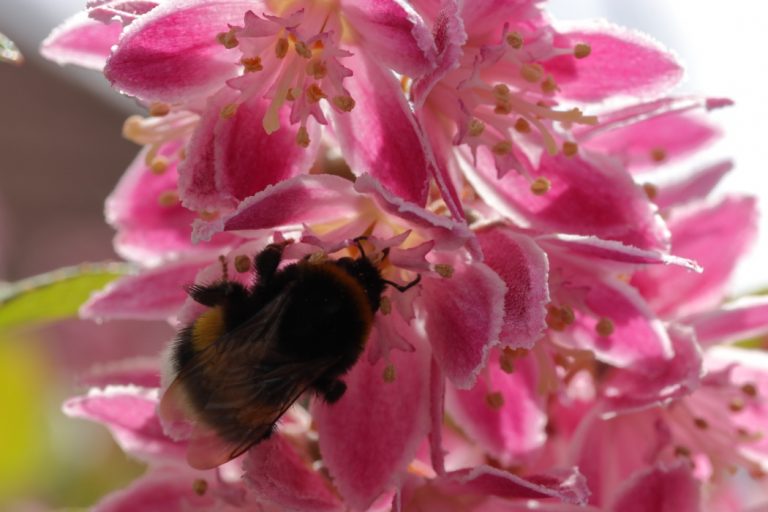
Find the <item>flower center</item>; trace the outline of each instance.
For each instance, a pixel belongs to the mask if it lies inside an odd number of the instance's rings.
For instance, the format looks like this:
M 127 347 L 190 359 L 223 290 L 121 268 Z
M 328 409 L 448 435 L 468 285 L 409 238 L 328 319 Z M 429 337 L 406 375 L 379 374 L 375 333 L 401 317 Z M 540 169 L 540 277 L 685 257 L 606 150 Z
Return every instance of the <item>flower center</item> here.
M 306 124 L 311 116 L 320 124 L 328 124 L 319 104 L 324 101 L 339 113 L 351 112 L 356 103 L 343 85 L 343 80 L 352 75 L 351 71 L 340 64 L 339 59 L 352 55 L 339 47 L 342 30 L 340 10 L 336 2 L 307 2 L 307 6 L 283 17 L 264 14 L 262 18 L 250 11 L 245 14 L 243 27 L 231 26 L 230 31 L 218 34 L 218 41 L 228 49 L 240 48 L 241 55 L 242 74 L 228 82 L 229 86 L 241 92 L 238 103 L 256 97 L 268 99 L 267 110 L 261 122 L 268 135 L 274 132 L 281 126 L 280 110 L 290 103 L 290 124 L 300 124 L 295 142 L 305 148 L 310 142 Z M 237 107 L 235 103 L 222 108 L 222 117 L 231 117 Z

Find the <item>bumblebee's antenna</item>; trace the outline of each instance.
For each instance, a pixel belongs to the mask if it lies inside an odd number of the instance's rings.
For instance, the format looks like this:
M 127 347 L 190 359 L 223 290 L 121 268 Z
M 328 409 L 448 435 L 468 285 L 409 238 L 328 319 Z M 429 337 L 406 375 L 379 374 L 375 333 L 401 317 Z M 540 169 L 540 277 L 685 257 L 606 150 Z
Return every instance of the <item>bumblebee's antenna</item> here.
M 356 237 L 353 241 L 356 246 L 360 252 L 362 257 L 367 259 L 365 252 L 361 243 L 361 241 L 369 239 L 367 238 L 369 237 L 364 235 L 362 236 Z
M 418 274 L 416 278 L 412 281 L 404 285 L 399 284 L 388 280 L 381 280 L 385 283 L 391 286 L 396 289 L 400 292 L 404 292 L 408 290 L 418 284 L 421 280 L 421 274 Z
M 228 280 L 228 266 L 226 258 L 224 255 L 219 255 L 219 260 L 221 264 L 222 268 L 222 280 L 225 282 L 229 281 Z

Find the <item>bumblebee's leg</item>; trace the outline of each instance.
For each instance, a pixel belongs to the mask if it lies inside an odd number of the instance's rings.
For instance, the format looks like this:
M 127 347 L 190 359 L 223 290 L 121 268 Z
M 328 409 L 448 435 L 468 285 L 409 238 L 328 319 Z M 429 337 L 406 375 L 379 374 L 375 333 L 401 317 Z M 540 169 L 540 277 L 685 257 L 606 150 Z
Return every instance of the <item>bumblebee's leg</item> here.
M 246 298 L 248 294 L 246 288 L 239 282 L 225 281 L 209 285 L 200 285 L 196 284 L 189 287 L 187 291 L 191 298 L 204 306 L 211 307 L 241 302 Z
M 337 402 L 344 394 L 347 388 L 346 384 L 342 381 L 338 379 L 331 380 L 324 380 L 316 382 L 313 386 L 313 389 L 324 398 L 327 403 L 331 404 Z
M 269 245 L 255 256 L 254 261 L 255 272 L 258 279 L 258 283 L 267 283 L 274 276 L 281 261 L 284 248 L 287 243 L 276 243 Z

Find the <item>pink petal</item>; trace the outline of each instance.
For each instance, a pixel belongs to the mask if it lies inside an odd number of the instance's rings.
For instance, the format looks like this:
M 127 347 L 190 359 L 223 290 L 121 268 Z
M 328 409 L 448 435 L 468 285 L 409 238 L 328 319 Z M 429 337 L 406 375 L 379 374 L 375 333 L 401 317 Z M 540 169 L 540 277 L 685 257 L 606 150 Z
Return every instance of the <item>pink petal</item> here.
M 585 480 L 576 467 L 569 471 L 554 471 L 549 474 L 529 475 L 524 478 L 502 470 L 487 466 L 478 466 L 471 469 L 460 470 L 449 473 L 443 478 L 437 480 L 434 484 L 445 492 L 449 491 L 453 494 L 467 494 L 490 495 L 508 498 L 556 498 L 566 503 L 585 504 L 589 493 Z
M 612 96 L 650 95 L 666 90 L 679 81 L 682 76 L 682 69 L 671 54 L 664 49 L 660 44 L 643 34 L 605 23 L 595 24 L 591 27 L 579 30 L 573 30 L 563 34 L 572 44 L 585 43 L 591 45 L 591 55 L 582 59 L 576 59 L 572 56 L 559 56 L 543 63 L 546 70 L 552 74 L 560 88 L 560 94 L 566 98 L 582 101 L 599 101 Z
M 355 45 L 359 47 L 359 53 L 367 55 L 384 66 L 393 69 L 399 73 L 412 77 L 420 76 L 430 66 L 425 54 L 425 47 L 429 36 L 425 27 L 411 16 L 395 0 L 378 0 L 374 2 L 367 0 L 345 0 L 342 7 L 344 16 L 354 28 L 356 35 Z M 359 75 L 355 73 L 355 81 Z
M 357 217 L 367 204 L 367 199 L 354 192 L 352 183 L 345 179 L 330 175 L 301 175 L 268 187 L 264 190 L 242 201 L 236 211 L 217 221 L 205 224 L 199 222 L 195 227 L 195 239 L 206 239 L 222 229 L 226 231 L 272 229 L 283 226 L 322 223 L 340 219 Z
M 80 313 L 81 317 L 94 319 L 123 318 L 150 320 L 164 320 L 176 314 L 187 299 L 186 286 L 194 283 L 198 272 L 209 264 L 216 257 L 211 255 L 210 259 L 204 259 L 174 263 L 143 272 L 138 275 L 123 277 L 112 283 L 103 290 L 94 294 L 81 308 Z
M 655 197 L 654 201 L 662 210 L 692 202 L 705 199 L 715 187 L 719 184 L 723 177 L 733 169 L 733 161 L 727 160 L 703 168 L 696 171 L 690 176 L 676 182 L 660 187 Z
M 161 174 L 153 173 L 146 164 L 147 149 L 142 150 L 130 166 L 106 201 L 105 212 L 107 219 L 118 231 L 115 241 L 115 248 L 121 256 L 136 261 L 155 263 L 162 259 L 168 259 L 183 253 L 209 251 L 211 245 L 196 245 L 191 242 L 192 222 L 197 216 L 176 202 L 168 205 L 163 204 L 162 198 L 168 194 L 171 198 L 176 194 L 177 182 L 175 156 L 181 147 L 180 143 L 175 142 L 164 145 L 158 152 L 159 156 L 168 157 L 169 167 Z M 213 245 L 224 245 L 230 241 L 226 236 L 215 239 Z
M 713 125 L 695 116 L 685 113 L 672 112 L 666 115 L 657 116 L 638 122 L 606 131 L 591 139 L 584 145 L 593 150 L 621 156 L 627 165 L 633 168 L 646 168 L 660 163 L 653 155 L 662 150 L 664 163 L 679 158 L 699 149 L 713 141 L 719 134 L 719 130 Z
M 745 297 L 718 309 L 695 314 L 681 320 L 681 322 L 692 327 L 695 331 L 697 340 L 704 346 L 709 346 L 716 343 L 720 344 L 732 342 L 765 335 L 768 331 L 768 297 Z
M 435 242 L 435 248 L 441 250 L 457 249 L 472 241 L 473 235 L 465 223 L 454 221 L 444 216 L 438 215 L 407 201 L 386 189 L 370 175 L 362 175 L 355 180 L 354 188 L 357 192 L 371 196 L 379 207 L 387 213 L 403 220 L 409 225 L 417 229 L 427 238 Z
M 201 496 L 195 492 L 194 485 L 197 475 L 193 473 L 166 468 L 156 470 L 135 481 L 127 488 L 109 495 L 93 508 L 93 512 L 132 512 L 140 510 L 151 512 L 155 511 L 172 512 L 186 512 L 192 510 L 198 510 L 203 511 L 210 510 L 217 505 L 209 492 Z
M 105 74 L 114 87 L 125 93 L 142 99 L 178 103 L 208 95 L 223 85 L 225 80 L 237 74 L 237 55 L 225 49 L 216 39 L 217 34 L 228 30 L 228 24 L 241 24 L 244 13 L 250 9 L 259 10 L 259 2 L 238 1 L 189 0 L 182 2 L 168 2 L 162 4 L 127 27 L 105 69 Z
M 253 97 L 240 104 L 232 117 L 225 119 L 220 116 L 221 109 L 239 99 L 232 91 L 225 89 L 211 98 L 190 144 L 187 157 L 180 167 L 180 187 L 184 206 L 198 210 L 232 207 L 244 199 L 262 190 L 268 186 L 308 171 L 314 159 L 316 146 L 304 149 L 295 142 L 298 125 L 289 125 L 287 118 L 289 114 L 288 109 L 282 112 L 283 128 L 270 135 L 263 129 L 262 120 L 269 102 L 258 97 Z
M 313 405 L 313 417 L 317 424 L 321 454 L 337 488 L 352 509 L 365 509 L 387 488 L 398 484 L 403 472 L 411 461 L 420 443 L 424 441 L 429 428 L 428 412 L 430 395 L 429 387 L 429 354 L 422 340 L 410 340 L 418 349 L 414 352 L 391 351 L 389 362 L 382 360 L 372 366 L 364 355 L 344 379 L 347 385 L 347 391 L 338 403 L 332 404 L 316 401 Z M 394 380 L 385 382 L 384 373 L 389 363 L 394 368 Z
M 71 17 L 52 31 L 41 45 L 40 51 L 43 56 L 61 65 L 72 64 L 95 70 L 101 70 L 104 66 L 113 46 L 117 42 L 123 27 L 120 23 L 112 23 L 106 24 L 90 19 L 86 11 L 82 11 Z
M 669 331 L 675 356 L 669 359 L 662 357 L 655 360 L 647 360 L 631 368 L 617 370 L 605 379 L 603 390 L 605 397 L 605 413 L 623 412 L 663 404 L 690 394 L 698 388 L 700 379 L 703 372 L 701 354 L 695 336 L 688 330 L 673 328 Z
M 701 272 L 702 268 L 693 261 L 652 250 L 644 250 L 613 241 L 600 239 L 596 237 L 589 237 L 574 235 L 561 235 L 557 234 L 536 237 L 536 242 L 549 253 L 556 254 L 561 258 L 574 262 L 579 261 L 594 267 L 599 266 L 600 271 L 605 273 L 628 272 L 634 270 L 636 266 L 659 264 L 676 265 L 695 272 Z
M 103 388 L 110 385 L 127 386 L 131 385 L 146 388 L 159 388 L 161 384 L 159 363 L 156 358 L 134 358 L 99 365 L 90 369 L 87 374 L 78 378 L 78 385 L 88 387 L 98 387 Z
M 700 508 L 700 483 L 696 480 L 687 464 L 681 463 L 669 468 L 658 466 L 641 471 L 635 474 L 620 487 L 610 509 L 616 512 L 699 512 Z
M 257 495 L 257 500 L 284 510 L 341 511 L 344 507 L 318 472 L 311 470 L 307 461 L 302 460 L 290 443 L 282 435 L 275 435 L 250 449 L 243 463 L 244 479 L 248 488 Z
M 712 308 L 723 300 L 727 282 L 737 262 L 747 249 L 756 235 L 756 205 L 754 197 L 729 197 L 714 205 L 701 205 L 671 214 L 668 219 L 673 241 L 672 252 L 680 256 L 694 259 L 705 269 L 702 275 L 689 273 L 682 269 L 671 267 L 659 267 L 649 268 L 635 274 L 631 281 L 657 313 L 663 317 L 689 314 Z
M 354 72 L 354 80 L 348 80 L 347 87 L 356 104 L 354 109 L 347 113 L 334 113 L 334 129 L 345 158 L 356 174 L 369 173 L 395 194 L 420 206 L 425 205 L 429 184 L 429 178 L 423 140 L 410 109 L 403 95 L 401 86 L 393 74 L 379 63 L 368 58 L 363 54 L 358 54 L 345 60 L 346 65 Z
M 425 277 L 422 281 L 422 305 L 426 319 L 426 331 L 431 342 L 434 356 L 448 379 L 458 388 L 467 389 L 473 386 L 488 357 L 490 348 L 498 344 L 504 315 L 504 298 L 506 294 L 506 286 L 500 277 L 487 266 L 478 262 L 469 265 L 457 259 L 453 263 L 453 276 L 446 278 Z
M 185 447 L 173 441 L 165 435 L 156 413 L 157 401 L 156 390 L 148 390 L 131 386 L 110 386 L 103 390 L 92 390 L 88 395 L 69 399 L 63 406 L 64 413 L 72 417 L 82 418 L 101 423 L 107 426 L 122 449 L 128 453 L 146 460 L 174 459 L 180 461 L 184 460 Z
M 479 232 L 478 236 L 485 258 L 484 262 L 499 275 L 506 285 L 507 289 L 504 301 L 505 314 L 500 339 L 502 344 L 515 348 L 531 348 L 545 328 L 546 306 L 549 301 L 548 280 L 548 263 L 545 253 L 529 238 L 505 229 L 497 228 Z
M 469 170 L 468 177 L 483 198 L 498 211 L 517 222 L 541 231 L 595 236 L 609 240 L 614 240 L 643 249 L 665 250 L 669 234 L 645 194 L 625 171 L 614 162 L 593 155 L 588 158 L 543 155 L 535 175 L 547 178 L 551 183 L 551 190 L 540 196 L 531 193 L 529 181 L 517 173 L 508 173 L 498 181 L 493 161 L 487 153 L 482 151 L 478 155 L 478 173 Z
M 576 311 L 576 321 L 563 332 L 552 332 L 553 338 L 563 345 L 581 349 L 593 351 L 598 359 L 613 366 L 643 368 L 646 363 L 658 364 L 658 360 L 668 360 L 674 355 L 669 337 L 661 322 L 642 299 L 635 289 L 615 278 L 603 280 L 593 280 L 588 284 L 583 301 L 583 310 L 579 310 L 577 306 L 573 306 Z M 597 323 L 602 318 L 609 320 L 614 327 L 610 335 L 600 335 L 597 331 Z
M 493 351 L 487 370 L 481 375 L 473 388 L 465 391 L 449 388 L 447 403 L 448 412 L 466 434 L 491 456 L 505 466 L 519 464 L 527 459 L 524 457 L 543 445 L 546 440 L 545 428 L 547 424 L 547 416 L 545 410 L 544 395 L 538 392 L 539 371 L 533 356 L 524 357 L 517 360 L 512 374 L 504 372 L 498 363 L 499 351 Z M 491 396 L 500 401 L 499 405 L 493 405 L 488 401 Z

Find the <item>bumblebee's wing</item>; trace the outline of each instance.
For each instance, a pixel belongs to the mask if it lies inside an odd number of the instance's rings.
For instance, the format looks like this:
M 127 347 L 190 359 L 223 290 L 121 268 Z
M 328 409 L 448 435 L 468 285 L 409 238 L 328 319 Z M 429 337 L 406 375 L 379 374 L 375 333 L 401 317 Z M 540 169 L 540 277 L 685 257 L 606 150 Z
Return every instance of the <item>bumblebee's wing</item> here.
M 290 360 L 275 350 L 279 346 L 277 327 L 287 302 L 287 291 L 235 330 L 226 334 L 197 354 L 192 362 L 184 367 L 164 395 L 158 412 L 170 430 L 190 439 L 187 457 L 191 466 L 202 469 L 216 467 L 243 453 L 250 447 L 271 434 L 275 423 L 296 400 L 329 368 L 335 363 L 334 359 L 315 360 L 310 362 Z M 195 420 L 191 431 L 181 432 L 172 426 L 189 424 L 188 419 Z M 206 382 L 203 392 L 199 382 Z

